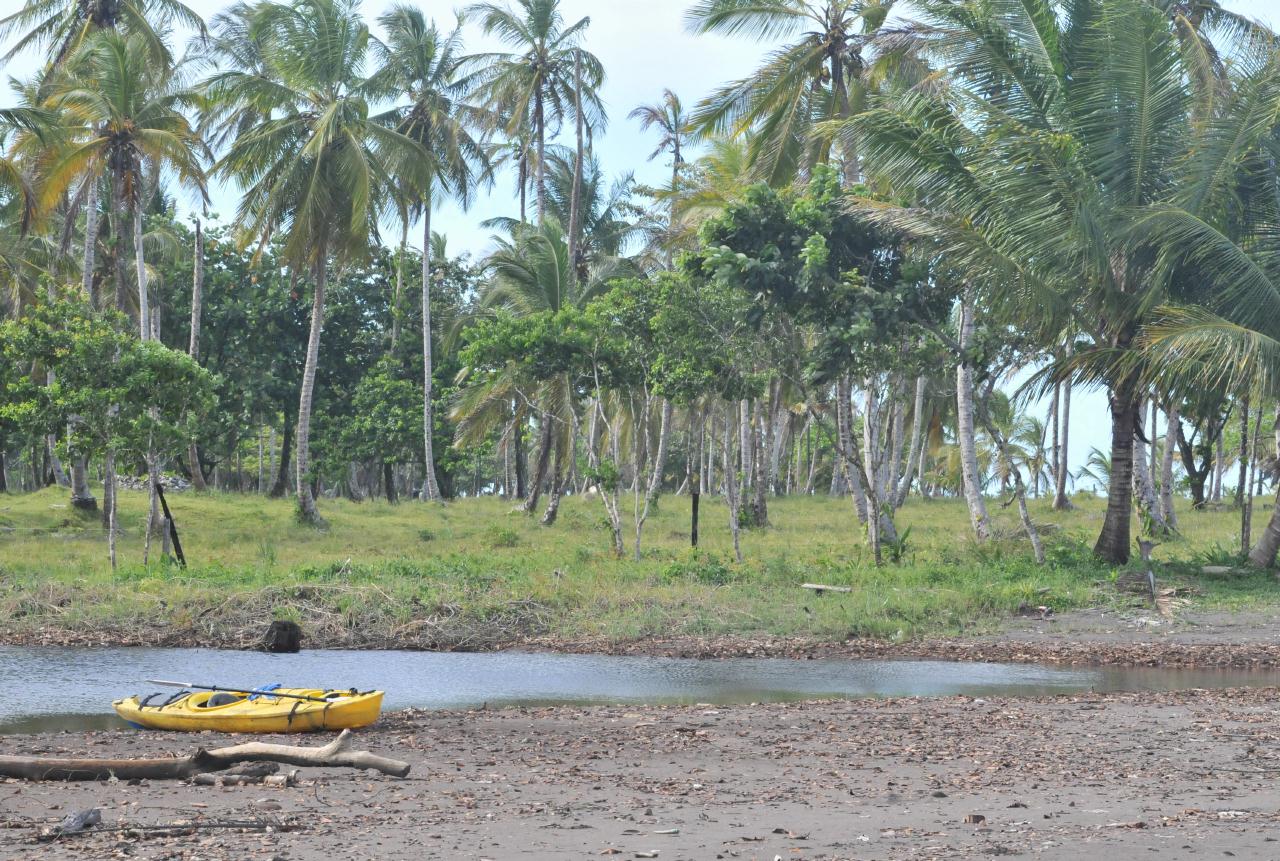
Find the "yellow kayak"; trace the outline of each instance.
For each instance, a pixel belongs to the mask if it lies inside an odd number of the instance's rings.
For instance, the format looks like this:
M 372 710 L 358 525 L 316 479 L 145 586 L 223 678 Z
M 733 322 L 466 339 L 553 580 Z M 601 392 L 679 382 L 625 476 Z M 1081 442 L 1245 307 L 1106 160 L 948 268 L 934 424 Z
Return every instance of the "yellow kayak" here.
M 184 691 L 167 698 L 158 694 L 141 699 L 135 696 L 113 702 L 114 709 L 124 720 L 139 728 L 181 731 L 213 731 L 231 733 L 284 733 L 357 728 L 372 724 L 380 714 L 383 691 L 370 691 L 279 688 L 250 696 L 237 693 L 204 691 L 196 692 Z M 306 700 L 274 695 L 279 693 L 311 698 Z

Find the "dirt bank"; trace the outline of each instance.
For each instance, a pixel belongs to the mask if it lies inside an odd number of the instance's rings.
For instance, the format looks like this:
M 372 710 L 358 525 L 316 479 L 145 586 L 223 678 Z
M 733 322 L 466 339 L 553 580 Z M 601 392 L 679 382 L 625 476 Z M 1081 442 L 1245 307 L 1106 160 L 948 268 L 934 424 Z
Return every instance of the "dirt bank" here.
M 1181 667 L 1280 668 L 1280 612 L 1187 612 L 1172 620 L 1139 611 L 1086 610 L 1042 618 L 1009 619 L 999 632 L 980 635 L 921 639 L 896 642 L 857 638 L 842 641 L 811 638 L 718 636 L 621 640 L 505 635 L 499 630 L 460 632 L 457 637 L 416 636 L 370 639 L 353 630 L 342 636 L 310 636 L 303 645 L 310 648 L 494 651 L 505 649 L 578 653 L 712 658 L 747 657 L 931 658 L 972 661 L 1030 662 L 1064 665 L 1115 665 Z M 87 631 L 52 629 L 0 632 L 0 645 L 197 647 L 243 649 L 258 647 L 261 628 L 227 631 L 138 626 L 130 628 Z
M 363 746 L 412 760 L 415 770 L 404 780 L 344 772 L 307 772 L 296 789 L 212 788 L 153 782 L 137 785 L 0 783 L 0 858 L 274 859 L 554 859 L 598 857 L 680 859 L 860 859 L 1028 856 L 1051 859 L 1116 858 L 1151 849 L 1165 858 L 1275 858 L 1280 805 L 1277 693 L 1274 689 L 1017 700 L 920 699 L 728 707 L 562 708 L 456 713 L 400 712 L 360 737 Z M 28 842 L 39 825 L 96 804 L 106 826 L 274 817 L 299 830 L 265 835 L 214 831 L 198 837 L 131 837 L 115 831 L 42 846 Z M 122 732 L 1 738 L 4 753 L 126 756 L 222 742 L 214 738 Z

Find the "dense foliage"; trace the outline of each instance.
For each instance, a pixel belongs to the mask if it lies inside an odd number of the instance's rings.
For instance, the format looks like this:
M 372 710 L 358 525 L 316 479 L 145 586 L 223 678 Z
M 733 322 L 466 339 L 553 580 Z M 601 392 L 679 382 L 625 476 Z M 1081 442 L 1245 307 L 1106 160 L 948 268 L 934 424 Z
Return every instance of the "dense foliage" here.
M 1233 497 L 1242 512 L 1239 553 L 1267 568 L 1280 550 L 1280 509 L 1259 537 L 1252 534 L 1253 499 L 1280 482 L 1280 168 L 1280 47 L 1274 34 L 1205 0 L 1190 14 L 1163 0 L 918 0 L 905 19 L 890 19 L 894 3 L 700 0 L 687 13 L 692 31 L 755 37 L 771 47 L 758 74 L 725 85 L 688 110 L 671 90 L 631 115 L 660 138 L 651 158 L 671 157 L 670 182 L 653 189 L 607 173 L 591 145 L 605 130 L 605 62 L 586 48 L 591 19 L 564 21 L 558 0 L 481 3 L 448 31 L 405 4 L 367 23 L 352 0 L 236 3 L 206 24 L 179 2 L 103 4 L 33 0 L 0 23 L 11 50 L 45 50 L 48 62 L 0 114 L 0 309 L 0 490 L 67 484 L 76 507 L 93 509 L 99 480 L 111 539 L 117 474 L 146 475 L 153 497 L 148 539 L 166 530 L 153 498 L 165 472 L 203 488 L 293 496 L 301 520 L 322 527 L 324 498 L 506 496 L 550 527 L 566 494 L 598 496 L 616 553 L 642 554 L 643 526 L 664 493 L 688 493 L 695 545 L 701 496 L 722 496 L 739 559 L 743 530 L 769 527 L 769 498 L 786 494 L 848 495 L 877 565 L 907 553 L 897 514 L 910 495 L 963 497 L 976 541 L 993 538 L 988 498 L 1014 503 L 1036 560 L 1047 554 L 1026 500 L 1042 495 L 1069 509 L 1071 485 L 1108 496 L 1096 554 L 1110 564 L 1128 561 L 1134 512 L 1144 535 L 1176 534 L 1175 496 L 1202 508 Z M 452 255 L 430 219 L 445 198 L 464 204 L 505 176 L 516 180 L 511 216 L 489 223 L 500 234 L 484 259 Z M 1107 391 L 1112 444 L 1083 459 L 1069 447 L 1071 393 L 1083 385 Z M 235 188 L 239 203 L 225 221 L 207 212 L 209 182 Z M 468 55 L 468 25 L 503 43 L 502 52 Z M 175 27 L 201 32 L 180 59 Z

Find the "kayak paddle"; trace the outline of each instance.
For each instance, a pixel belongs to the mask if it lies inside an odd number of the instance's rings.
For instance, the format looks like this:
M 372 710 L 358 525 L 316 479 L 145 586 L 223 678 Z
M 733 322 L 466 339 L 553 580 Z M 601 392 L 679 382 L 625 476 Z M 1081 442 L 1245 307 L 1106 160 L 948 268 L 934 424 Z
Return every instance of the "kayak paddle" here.
M 164 680 L 148 679 L 146 683 L 172 687 L 239 694 L 250 696 L 256 695 L 266 697 L 288 698 L 307 701 L 325 703 L 331 703 L 332 700 L 316 697 L 286 693 L 276 690 L 268 691 L 195 684 L 187 682 L 168 681 Z

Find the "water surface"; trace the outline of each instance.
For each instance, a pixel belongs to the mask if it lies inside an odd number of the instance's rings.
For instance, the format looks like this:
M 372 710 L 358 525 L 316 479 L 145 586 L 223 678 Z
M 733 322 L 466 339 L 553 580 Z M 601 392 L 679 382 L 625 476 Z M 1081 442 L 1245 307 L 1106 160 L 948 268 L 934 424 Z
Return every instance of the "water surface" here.
M 1026 664 L 966 663 L 921 660 L 795 659 L 737 659 L 713 660 L 529 653 L 433 653 L 427 652 L 314 650 L 292 655 L 195 649 L 0 647 L 0 688 L 9 694 L 0 700 L 0 733 L 124 727 L 109 709 L 113 699 L 162 689 L 144 680 L 159 679 L 249 687 L 280 682 L 289 686 L 376 689 L 386 690 L 385 709 L 413 707 L 452 709 L 488 706 L 567 704 L 724 704 L 812 699 L 905 696 L 1036 696 L 1085 692 L 1148 691 L 1280 685 L 1280 672 L 1130 668 L 1065 668 Z

